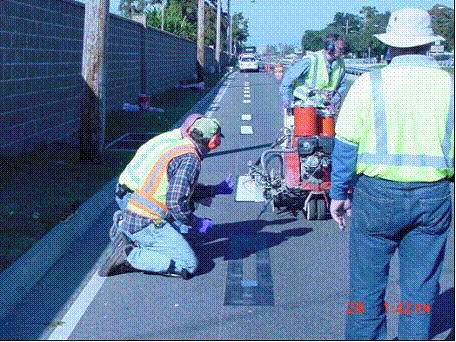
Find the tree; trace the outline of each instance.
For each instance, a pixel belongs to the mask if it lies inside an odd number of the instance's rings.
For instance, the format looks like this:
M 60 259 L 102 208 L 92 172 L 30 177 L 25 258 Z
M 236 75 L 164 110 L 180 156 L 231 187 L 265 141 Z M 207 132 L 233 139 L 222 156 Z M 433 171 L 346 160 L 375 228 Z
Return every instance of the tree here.
M 302 50 L 305 51 L 316 51 L 322 49 L 324 44 L 324 30 L 306 30 L 301 40 Z
M 242 49 L 245 45 L 244 43 L 246 42 L 249 35 L 248 28 L 248 19 L 245 19 L 242 13 L 235 13 L 232 18 L 233 22 L 233 31 L 232 35 L 233 37 L 233 41 L 236 47 L 236 51 L 241 51 Z
M 442 5 L 436 4 L 428 11 L 431 16 L 432 27 L 435 33 L 444 37 L 446 41 L 443 44 L 447 50 L 454 50 L 454 10 L 448 7 Z
M 122 15 L 126 17 L 130 18 L 134 15 L 141 14 L 145 13 L 146 9 L 150 8 L 150 6 L 151 6 L 158 3 L 162 3 L 162 0 L 121 0 L 119 6 L 119 10 L 121 14 Z
M 366 24 L 374 18 L 378 12 L 378 11 L 374 5 L 374 7 L 370 6 L 363 6 L 359 13 L 362 14 L 364 14 L 365 22 L 364 24 Z
M 183 37 L 189 39 L 196 40 L 196 22 L 191 22 L 186 19 L 183 15 L 182 8 L 178 0 L 172 0 L 167 2 L 167 6 L 164 13 L 164 30 Z M 146 21 L 147 25 L 158 28 L 161 28 L 162 13 L 162 9 L 155 8 L 151 11 L 147 11 L 146 14 L 147 18 Z

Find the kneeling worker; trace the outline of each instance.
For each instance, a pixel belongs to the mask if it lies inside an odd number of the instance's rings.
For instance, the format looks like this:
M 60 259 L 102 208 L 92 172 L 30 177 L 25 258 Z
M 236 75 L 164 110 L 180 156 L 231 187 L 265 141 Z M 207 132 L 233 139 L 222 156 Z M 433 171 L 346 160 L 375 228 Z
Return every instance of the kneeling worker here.
M 138 160 L 137 169 L 147 168 L 147 175 L 141 181 L 141 185 L 129 197 L 126 207 L 120 215 L 114 215 L 114 227 L 118 227 L 111 235 L 112 242 L 107 252 L 107 259 L 98 272 L 103 277 L 138 270 L 166 275 L 178 275 L 188 280 L 197 268 L 197 258 L 190 245 L 182 234 L 187 233 L 189 229 L 194 229 L 201 233 L 207 233 L 213 226 L 212 220 L 195 216 L 190 208 L 189 199 L 197 201 L 220 194 L 232 194 L 234 183 L 230 175 L 222 182 L 214 186 L 205 186 L 197 183 L 202 161 L 209 151 L 219 146 L 223 136 L 218 120 L 211 118 L 201 117 L 196 120 L 188 130 L 188 136 L 181 139 L 170 139 L 167 133 L 146 151 L 140 150 L 144 157 Z

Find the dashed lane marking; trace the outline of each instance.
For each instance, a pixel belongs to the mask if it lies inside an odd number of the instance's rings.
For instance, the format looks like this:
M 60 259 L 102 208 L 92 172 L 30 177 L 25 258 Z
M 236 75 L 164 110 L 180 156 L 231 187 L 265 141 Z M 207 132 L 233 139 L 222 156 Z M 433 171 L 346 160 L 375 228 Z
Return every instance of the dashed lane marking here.
M 244 98 L 243 103 L 251 103 L 251 100 L 249 99 L 245 99 Z
M 246 121 L 250 121 L 252 118 L 253 117 L 249 114 L 242 114 L 241 116 L 241 120 Z
M 253 131 L 252 126 L 241 126 L 241 134 L 253 134 Z

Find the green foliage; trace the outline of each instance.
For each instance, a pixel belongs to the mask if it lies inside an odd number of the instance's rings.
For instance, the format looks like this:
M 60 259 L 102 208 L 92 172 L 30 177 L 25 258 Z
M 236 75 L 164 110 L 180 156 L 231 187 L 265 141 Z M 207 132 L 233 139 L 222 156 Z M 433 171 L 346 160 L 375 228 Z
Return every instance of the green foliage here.
M 444 37 L 446 41 L 442 43 L 445 47 L 445 49 L 450 51 L 454 50 L 454 9 L 447 7 L 442 5 L 436 4 L 428 11 L 431 16 L 432 24 L 433 29 L 435 33 Z
M 163 23 L 164 30 L 183 37 L 189 39 L 196 40 L 196 23 L 188 21 L 186 19 L 183 15 L 183 11 L 180 5 L 178 0 L 171 0 L 167 5 L 164 14 L 164 19 Z M 162 22 L 162 9 L 155 8 L 151 11 L 146 12 L 146 24 L 153 27 L 161 28 Z
M 191 40 L 196 40 L 197 22 L 197 14 L 198 2 L 194 0 L 122 0 L 118 8 L 123 16 L 131 18 L 134 14 L 146 14 L 146 25 L 161 29 L 162 25 L 162 14 L 163 6 L 165 3 L 163 26 L 164 30 Z M 215 46 L 216 42 L 216 30 L 217 0 L 205 0 L 205 31 L 204 44 Z M 233 15 L 233 41 L 240 46 L 247 41 L 248 34 L 248 21 L 243 17 L 242 13 L 237 13 Z M 228 14 L 221 9 L 221 36 L 222 50 L 228 50 L 227 39 L 227 32 L 229 24 Z
M 119 10 L 122 15 L 131 19 L 132 15 L 142 14 L 151 6 L 158 3 L 162 3 L 162 0 L 121 0 L 119 4 Z
M 249 35 L 248 28 L 248 19 L 245 19 L 242 13 L 235 13 L 232 18 L 233 24 L 233 40 L 237 45 L 236 47 L 237 51 L 241 51 L 245 44 Z
M 332 23 L 328 24 L 323 30 L 307 30 L 302 37 L 301 43 L 303 51 L 309 50 L 314 51 L 322 49 L 325 41 L 328 36 L 335 33 L 343 35 L 347 44 L 346 52 L 350 53 L 356 57 L 367 57 L 370 51 L 370 57 L 378 57 L 386 52 L 386 46 L 372 35 L 385 32 L 391 12 L 380 13 L 375 7 L 369 6 L 363 6 L 359 13 L 360 15 L 338 12 L 335 15 Z M 454 10 L 448 7 L 440 5 L 434 5 L 429 12 L 431 15 L 433 28 L 435 33 L 443 36 L 447 41 L 443 43 L 446 50 L 454 50 Z

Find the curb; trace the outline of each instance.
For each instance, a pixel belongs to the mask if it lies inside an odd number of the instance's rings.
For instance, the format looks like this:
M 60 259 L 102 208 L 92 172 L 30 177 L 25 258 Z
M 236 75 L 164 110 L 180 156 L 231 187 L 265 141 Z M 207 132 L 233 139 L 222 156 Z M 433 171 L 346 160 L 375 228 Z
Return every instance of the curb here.
M 87 230 L 99 217 L 104 210 L 115 201 L 113 196 L 118 178 L 116 176 L 77 209 L 77 214 L 66 222 L 62 222 L 58 224 L 40 240 L 35 243 L 32 247 L 11 265 L 0 274 L 0 289 L 3 291 L 0 299 L 0 319 L 9 314 L 22 299 L 49 270 L 63 255 L 65 255 L 73 243 L 84 234 Z M 201 111 L 211 103 L 211 99 L 218 90 L 229 74 L 225 73 L 219 82 L 179 120 L 173 125 L 173 129 L 179 127 L 188 115 L 197 111 Z

